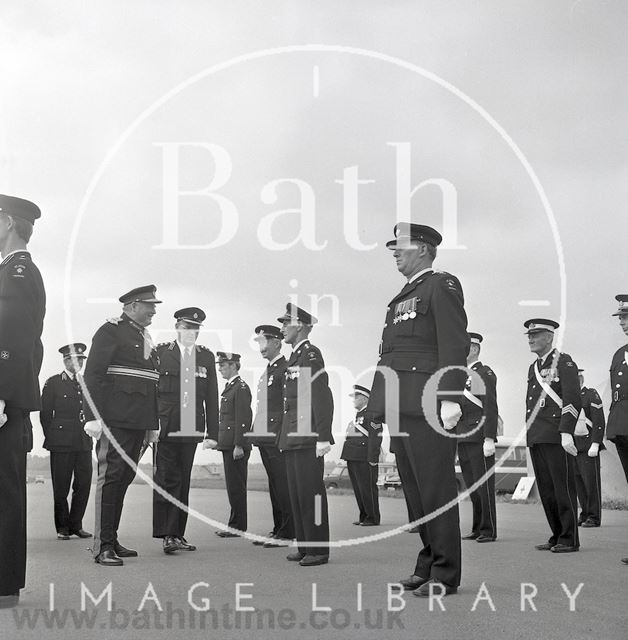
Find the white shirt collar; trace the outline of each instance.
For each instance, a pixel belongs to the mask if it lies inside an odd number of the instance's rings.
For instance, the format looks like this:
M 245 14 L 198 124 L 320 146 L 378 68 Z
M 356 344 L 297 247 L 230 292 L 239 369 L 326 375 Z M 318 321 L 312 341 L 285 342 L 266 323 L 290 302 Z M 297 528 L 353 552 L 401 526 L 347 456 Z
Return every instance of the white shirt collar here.
M 19 253 L 27 253 L 30 255 L 30 251 L 23 249 L 18 249 L 12 251 L 5 255 L 1 262 L 3 265 L 8 259 L 8 258 L 14 254 Z
M 477 359 L 472 362 L 467 364 L 467 368 L 470 369 L 475 365 L 481 362 L 479 361 L 481 360 Z
M 431 266 L 427 268 L 422 270 L 417 273 L 410 278 L 408 280 L 408 284 L 409 284 L 413 282 L 423 275 L 434 270 Z
M 177 346 L 178 344 L 179 349 L 182 354 L 186 353 L 187 355 L 191 354 L 191 350 L 193 349 L 193 346 L 189 347 L 176 340 Z
M 281 353 L 279 353 L 273 360 L 268 363 L 268 367 L 270 367 L 271 366 L 281 358 L 283 357 Z
M 237 374 L 231 378 L 227 381 L 225 386 L 227 386 L 240 377 L 239 374 Z
M 299 347 L 303 344 L 309 340 L 309 338 L 307 338 L 305 339 L 300 341 L 299 343 L 295 344 L 292 350 L 293 353 L 296 352 Z

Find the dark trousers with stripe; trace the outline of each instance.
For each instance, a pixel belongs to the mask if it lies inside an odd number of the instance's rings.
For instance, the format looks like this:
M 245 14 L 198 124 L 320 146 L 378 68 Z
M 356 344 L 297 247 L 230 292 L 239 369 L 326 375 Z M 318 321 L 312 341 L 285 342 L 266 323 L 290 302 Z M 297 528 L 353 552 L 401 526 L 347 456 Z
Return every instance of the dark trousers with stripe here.
M 26 563 L 26 455 L 30 448 L 27 443 L 27 430 L 31 427 L 26 413 L 20 409 L 13 409 L 6 407 L 5 412 L 8 420 L 0 429 L 0 596 L 9 595 L 19 592 L 25 585 Z
M 399 455 L 395 454 L 397 470 L 399 474 L 408 514 L 408 519 L 410 523 L 414 522 L 419 519 L 420 503 L 419 491 L 416 485 L 416 480 L 409 458 L 405 455 Z M 401 441 L 401 438 L 395 438 L 396 440 Z M 402 444 L 398 445 L 402 448 Z
M 93 553 L 95 557 L 102 551 L 113 548 L 116 542 L 126 491 L 136 475 L 135 468 L 127 463 L 121 456 L 107 435 L 103 433 L 96 445 L 96 451 L 98 463 L 98 478 L 95 499 L 95 524 Z M 136 466 L 146 432 L 144 430 L 126 429 L 110 427 L 111 436 Z
M 228 523 L 229 527 L 243 531 L 247 531 L 247 492 L 248 460 L 250 456 L 250 449 L 244 451 L 244 456 L 237 460 L 233 460 L 233 448 L 222 451 L 226 486 L 230 507 L 230 515 Z
M 581 522 L 588 520 L 597 525 L 601 525 L 601 479 L 600 456 L 589 457 L 586 451 L 579 452 L 575 460 L 575 476 L 577 495 L 578 501 L 581 509 L 578 521 Z
M 575 477 L 575 459 L 565 451 L 560 444 L 550 443 L 539 443 L 532 445 L 529 449 L 540 497 L 552 534 L 549 539 L 549 543 L 579 547 L 579 542 L 577 522 L 577 499 Z
M 83 528 L 82 522 L 89 498 L 92 478 L 92 451 L 72 451 L 66 452 L 50 451 L 50 464 L 54 503 L 54 519 L 56 531 L 62 533 L 76 532 Z M 68 494 L 72 488 L 71 507 L 68 507 Z
M 275 445 L 261 445 L 259 450 L 263 465 L 268 477 L 269 491 L 273 516 L 273 535 L 277 538 L 292 540 L 294 536 L 294 531 L 285 460 L 283 455 Z
M 472 506 L 472 532 L 481 535 L 496 538 L 497 534 L 494 467 L 495 461 L 494 455 L 487 458 L 483 452 L 483 444 L 479 442 L 459 442 L 458 447 L 458 457 L 464 481 L 467 487 L 470 487 L 481 478 L 489 474 L 486 480 L 474 491 L 470 495 Z
M 189 503 L 190 480 L 194 457 L 197 446 L 197 442 L 172 442 L 166 440 L 158 442 L 156 449 L 154 481 L 156 485 L 165 490 L 168 495 L 176 499 L 187 507 Z M 160 538 L 167 536 L 184 538 L 188 517 L 188 512 L 180 508 L 155 490 L 153 496 L 153 537 Z
M 627 482 L 628 482 L 628 436 L 617 435 L 613 439 L 614 443 L 624 471 Z
M 429 520 L 418 527 L 423 546 L 418 555 L 414 574 L 423 578 L 431 578 L 453 587 L 459 586 L 461 577 L 461 546 L 457 489 L 455 475 L 455 441 L 436 432 L 423 417 L 412 418 L 401 414 L 400 419 L 400 431 L 407 433 L 408 437 L 396 437 L 395 448 L 397 459 L 411 466 L 413 472 L 419 517 L 429 516 Z M 431 517 L 435 512 L 449 503 L 453 504 L 437 516 Z
M 368 461 L 362 461 L 348 460 L 347 466 L 350 479 L 359 509 L 359 522 L 363 523 L 379 524 L 380 520 L 379 497 L 377 484 L 378 470 L 378 466 L 371 466 Z
M 329 555 L 329 528 L 327 496 L 323 479 L 324 473 L 324 456 L 316 457 L 316 447 L 307 447 L 300 449 L 284 450 L 287 473 L 289 492 L 296 538 L 299 552 L 305 555 Z

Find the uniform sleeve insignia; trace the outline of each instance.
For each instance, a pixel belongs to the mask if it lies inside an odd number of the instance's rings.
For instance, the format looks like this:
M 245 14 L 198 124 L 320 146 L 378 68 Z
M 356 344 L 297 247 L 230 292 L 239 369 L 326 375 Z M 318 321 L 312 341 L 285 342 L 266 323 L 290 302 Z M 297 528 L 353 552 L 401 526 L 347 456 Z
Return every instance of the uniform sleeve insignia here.
M 14 270 L 13 277 L 17 277 L 22 278 L 24 277 L 23 273 L 26 269 L 26 265 L 22 264 L 15 264 L 13 267 Z
M 10 357 L 10 352 L 5 350 L 4 350 L 0 352 L 0 359 L 4 360 L 8 360 Z
M 570 360 L 566 362 L 566 366 L 571 367 L 575 366 L 573 361 Z
M 371 422 L 370 424 L 373 429 L 377 430 L 382 429 L 383 425 L 381 423 L 377 423 Z
M 309 360 L 316 360 L 317 358 L 317 356 L 315 352 L 312 351 L 308 353 Z

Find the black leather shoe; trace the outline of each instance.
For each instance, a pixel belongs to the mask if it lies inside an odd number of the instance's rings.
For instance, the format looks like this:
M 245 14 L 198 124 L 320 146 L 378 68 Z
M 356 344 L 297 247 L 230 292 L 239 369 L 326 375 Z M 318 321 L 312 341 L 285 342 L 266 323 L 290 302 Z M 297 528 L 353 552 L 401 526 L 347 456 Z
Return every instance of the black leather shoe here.
M 227 531 L 219 530 L 221 531 L 215 531 L 216 535 L 222 538 L 230 538 L 241 537 L 237 534 Z
M 290 561 L 294 561 L 298 562 L 302 560 L 305 556 L 306 555 L 299 552 L 295 552 L 290 554 L 285 558 Z
M 251 544 L 258 546 L 265 546 L 266 542 L 262 540 L 254 540 Z M 266 536 L 268 538 L 274 538 L 274 534 L 273 532 L 269 532 Z
M 479 536 L 480 538 L 480 534 L 475 532 L 472 532 L 468 534 L 461 537 L 462 540 L 476 540 Z
M 449 595 L 457 593 L 457 587 L 447 585 L 434 579 L 430 579 L 412 592 L 414 596 L 421 597 L 430 597 L 430 590 L 434 596 L 445 595 Z
M 19 601 L 19 591 L 12 594 L 4 595 L 0 596 L 0 609 L 12 608 L 18 605 Z
M 314 566 L 326 564 L 328 563 L 329 555 L 312 555 L 308 554 L 303 557 L 299 562 L 300 566 Z
M 594 521 L 590 519 L 588 519 L 580 525 L 584 528 L 588 528 L 599 527 L 600 525 Z
M 114 550 L 116 555 L 120 558 L 137 557 L 139 553 L 135 550 L 129 549 L 124 547 L 120 543 L 116 542 L 114 546 Z
M 565 545 L 561 544 L 557 544 L 551 547 L 551 552 L 556 553 L 566 553 L 575 552 L 579 551 L 579 547 L 575 546 Z
M 542 551 L 546 550 L 550 550 L 552 549 L 554 545 L 553 544 L 548 542 L 549 543 L 546 543 L 535 545 L 535 549 L 538 550 Z
M 624 558 L 623 559 L 622 557 L 621 562 L 624 564 L 628 565 L 628 557 Z
M 70 539 L 70 535 L 68 533 L 64 532 L 57 532 L 57 539 L 60 540 L 68 540 Z
M 359 526 L 360 525 L 363 523 L 360 521 L 355 521 L 351 524 Z
M 165 536 L 163 540 L 163 549 L 164 553 L 168 554 L 172 554 L 177 551 L 182 550 L 176 538 L 172 536 Z
M 95 562 L 101 565 L 106 566 L 121 566 L 124 564 L 122 559 L 111 549 L 107 549 L 98 554 L 95 558 Z
M 477 537 L 476 542 L 480 543 L 484 543 L 493 542 L 497 539 L 495 537 L 483 535 L 481 535 Z
M 189 544 L 185 538 L 183 537 L 177 537 L 176 539 L 181 549 L 187 551 L 196 551 L 197 549 L 196 545 Z
M 429 580 L 415 575 L 411 575 L 410 577 L 403 579 L 397 582 L 402 586 L 404 591 L 413 591 L 421 586 Z
M 82 529 L 71 531 L 70 530 L 70 535 L 75 535 L 78 537 L 83 539 L 92 537 L 92 534 Z
M 364 522 L 360 523 L 360 526 L 379 526 L 379 523 L 372 522 L 368 521 L 362 521 Z
M 290 540 L 278 538 L 274 538 L 274 539 L 263 544 L 263 548 L 273 548 L 286 547 L 290 545 Z

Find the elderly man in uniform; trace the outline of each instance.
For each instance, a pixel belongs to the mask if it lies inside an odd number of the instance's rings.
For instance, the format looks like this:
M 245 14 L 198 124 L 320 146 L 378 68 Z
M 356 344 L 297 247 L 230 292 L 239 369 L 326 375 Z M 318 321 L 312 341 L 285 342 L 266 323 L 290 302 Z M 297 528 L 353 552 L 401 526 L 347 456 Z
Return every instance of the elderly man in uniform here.
M 423 547 L 419 552 L 414 572 L 409 578 L 399 581 L 404 590 L 412 590 L 417 597 L 428 597 L 433 593 L 447 595 L 457 592 L 461 574 L 461 546 L 455 472 L 455 439 L 443 430 L 453 430 L 461 415 L 460 404 L 467 376 L 465 368 L 469 345 L 462 287 L 456 277 L 448 273 L 435 271 L 432 267 L 442 236 L 430 226 L 399 222 L 394 228 L 395 239 L 385 245 L 393 252 L 397 269 L 408 281 L 388 305 L 380 349 L 380 356 L 368 406 L 375 422 L 388 422 L 387 414 L 399 413 L 400 435 L 390 435 L 398 441 L 394 444 L 396 457 L 412 468 L 418 504 L 418 517 L 430 516 L 429 520 L 419 526 Z M 396 406 L 386 406 L 385 371 L 393 372 L 398 381 L 399 397 Z M 437 392 L 446 394 L 442 400 L 425 392 L 426 383 L 435 375 L 440 376 Z M 450 503 L 450 507 L 434 518 L 432 513 Z
M 334 441 L 332 436 L 333 400 L 322 355 L 319 349 L 309 342 L 309 336 L 317 319 L 308 312 L 289 302 L 284 313 L 278 320 L 282 325 L 283 340 L 293 348 L 284 376 L 284 411 L 278 445 L 285 456 L 289 490 L 297 547 L 297 551 L 288 555 L 287 560 L 298 562 L 302 566 L 313 566 L 327 564 L 329 557 L 329 528 L 327 499 L 324 481 L 324 455 L 329 452 Z
M 50 451 L 50 463 L 54 502 L 54 519 L 58 540 L 69 540 L 72 534 L 84 539 L 92 536 L 83 529 L 82 522 L 90 494 L 92 475 L 92 440 L 84 431 L 85 417 L 83 407 L 83 397 L 79 377 L 85 358 L 86 345 L 82 343 L 72 343 L 58 349 L 63 357 L 64 371 L 49 378 L 42 389 L 42 408 L 39 416 L 45 438 L 43 446 Z M 68 508 L 68 493 L 72 485 L 71 508 Z
M 458 442 L 458 457 L 465 484 L 469 488 L 482 477 L 486 478 L 482 484 L 470 494 L 473 511 L 471 532 L 462 538 L 468 540 L 475 540 L 479 543 L 495 542 L 497 535 L 494 468 L 495 464 L 495 442 L 497 437 L 498 413 L 496 386 L 496 376 L 490 367 L 482 363 L 479 358 L 483 339 L 482 334 L 470 332 L 470 350 L 467 360 L 467 367 L 481 378 L 484 384 L 483 398 L 474 392 L 473 378 L 469 377 L 465 387 L 462 405 L 462 416 L 457 426 Z
M 247 531 L 247 487 L 248 465 L 251 449 L 250 440 L 244 436 L 250 431 L 252 422 L 251 393 L 249 386 L 239 375 L 241 357 L 238 353 L 217 352 L 219 373 L 227 382 L 221 396 L 217 450 L 222 451 L 226 487 L 230 505 L 229 527 L 243 532 Z M 235 531 L 220 530 L 215 532 L 219 537 L 225 538 L 240 537 Z
M 277 445 L 277 439 L 283 416 L 283 395 L 284 373 L 286 369 L 286 358 L 281 354 L 282 338 L 281 328 L 271 325 L 260 325 L 255 328 L 255 340 L 258 344 L 262 357 L 269 362 L 258 382 L 257 393 L 257 408 L 253 424 L 251 443 L 258 446 L 263 465 L 267 473 L 273 520 L 273 530 L 267 535 L 274 540 L 256 540 L 252 544 L 270 548 L 287 546 L 294 537 L 294 533 L 285 460 Z
M 91 399 L 85 406 L 86 419 L 85 432 L 97 440 L 98 480 L 96 490 L 95 506 L 96 512 L 93 553 L 95 562 L 103 566 L 122 566 L 124 558 L 138 556 L 137 551 L 125 547 L 118 541 L 118 531 L 126 491 L 134 478 L 144 439 L 154 443 L 159 435 L 158 428 L 157 384 L 159 379 L 158 360 L 150 335 L 146 329 L 156 312 L 156 305 L 162 302 L 156 298 L 156 286 L 148 285 L 131 290 L 119 298 L 123 306 L 122 316 L 107 321 L 95 333 L 85 368 L 84 381 Z
M 0 265 L 0 552 L 0 608 L 15 607 L 19 601 L 19 592 L 25 586 L 26 557 L 26 453 L 32 449 L 32 430 L 29 413 L 40 409 L 40 392 L 38 379 L 43 355 L 41 339 L 46 299 L 42 278 L 27 249 L 35 220 L 41 217 L 40 209 L 32 202 L 12 196 L 0 195 L 0 251 L 2 258 Z
M 575 552 L 579 550 L 575 472 L 575 459 L 577 451 L 573 436 L 581 405 L 577 366 L 569 355 L 553 348 L 554 332 L 560 325 L 552 320 L 535 318 L 525 322 L 530 349 L 538 358 L 529 367 L 526 400 L 527 442 L 541 500 L 551 532 L 548 542 L 536 545 L 536 550 L 550 550 L 555 553 Z
M 366 409 L 370 393 L 368 389 L 360 385 L 354 385 L 353 391 L 350 395 L 353 400 L 356 416 L 349 424 L 340 458 L 346 461 L 350 479 L 359 510 L 358 520 L 352 524 L 363 526 L 376 526 L 380 524 L 379 494 L 377 485 L 378 471 L 378 463 L 381 446 L 381 424 L 372 423 Z
M 628 343 L 618 349 L 613 356 L 610 369 L 610 377 L 612 400 L 607 425 L 607 438 L 615 444 L 627 481 L 628 481 Z M 628 294 L 619 294 L 615 297 L 619 305 L 617 312 L 611 315 L 618 317 L 620 326 L 624 334 L 628 336 Z M 628 564 L 628 557 L 620 559 L 623 564 Z
M 601 484 L 600 451 L 605 449 L 603 442 L 605 427 L 605 420 L 602 402 L 597 391 L 584 385 L 583 369 L 578 369 L 581 391 L 581 397 L 582 409 L 574 433 L 574 439 L 578 453 L 576 457 L 576 465 L 575 469 L 577 494 L 581 509 L 577 524 L 585 528 L 599 527 L 601 523 Z
M 163 552 L 169 555 L 177 551 L 194 551 L 196 547 L 188 543 L 185 537 L 188 512 L 172 502 L 171 497 L 188 507 L 190 480 L 194 457 L 198 443 L 204 440 L 204 448 L 213 448 L 217 445 L 218 422 L 218 399 L 217 380 L 214 355 L 207 347 L 196 344 L 201 326 L 206 317 L 205 312 L 196 306 L 177 310 L 174 315 L 177 336 L 175 340 L 158 345 L 156 349 L 159 360 L 159 404 L 160 434 L 155 461 L 156 466 L 154 478 L 155 484 L 167 492 L 166 496 L 154 490 L 153 499 L 153 537 L 163 539 Z

